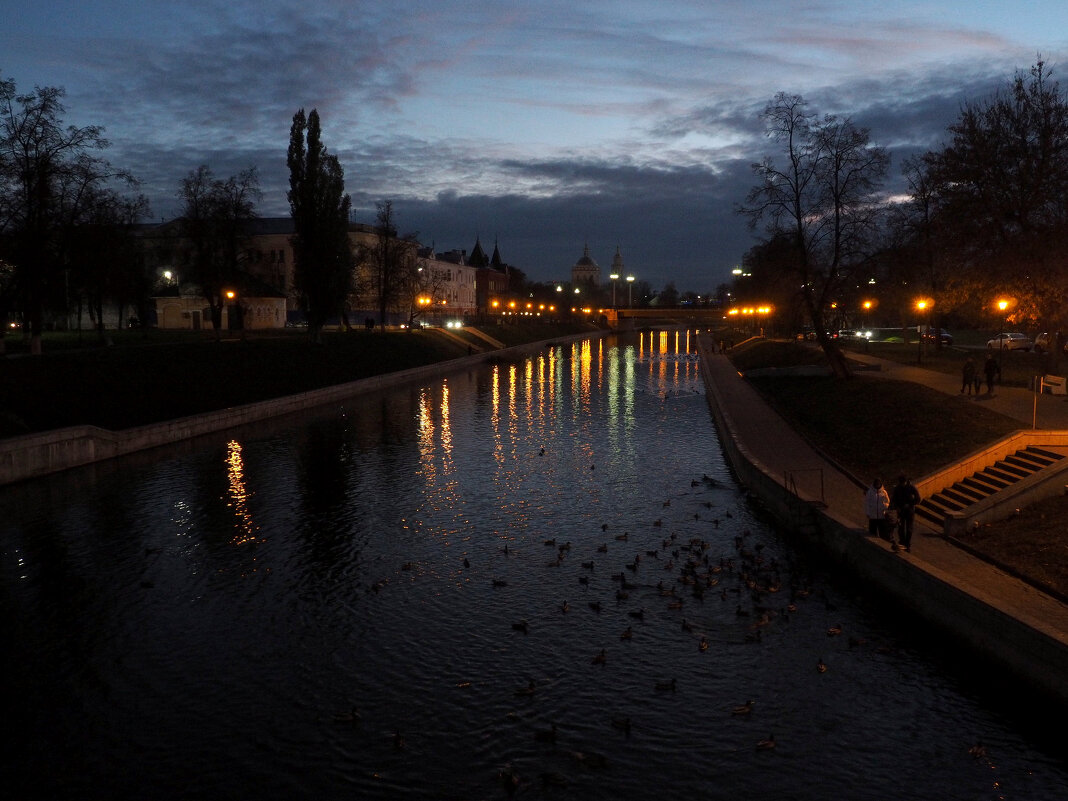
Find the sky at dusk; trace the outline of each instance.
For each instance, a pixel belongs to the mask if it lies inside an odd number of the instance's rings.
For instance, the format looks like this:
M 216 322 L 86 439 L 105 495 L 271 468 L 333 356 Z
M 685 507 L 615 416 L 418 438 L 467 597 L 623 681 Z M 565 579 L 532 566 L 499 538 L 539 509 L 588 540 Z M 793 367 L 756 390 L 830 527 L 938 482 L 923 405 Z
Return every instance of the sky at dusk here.
M 817 112 L 848 116 L 893 153 L 889 191 L 894 191 L 903 157 L 941 145 L 963 102 L 985 98 L 1042 57 L 1062 86 L 1068 86 L 1068 2 L 839 2 L 835 0 L 529 0 L 525 2 L 308 0 L 192 0 L 164 3 L 153 0 L 0 0 L 0 73 L 26 92 L 36 85 L 65 87 L 66 123 L 103 125 L 112 144 L 105 156 L 139 177 L 156 219 L 175 217 L 180 179 L 202 163 L 223 177 L 255 165 L 263 188 L 260 216 L 288 216 L 286 150 L 295 110 L 318 108 L 326 147 L 340 158 L 358 221 L 373 223 L 376 202 L 393 199 L 400 229 L 441 250 L 471 248 L 477 236 L 534 280 L 565 279 L 587 243 L 605 275 L 619 245 L 628 272 L 658 288 L 673 280 L 679 290 L 708 292 L 728 277 L 756 236 L 733 210 L 754 182 L 751 164 L 774 150 L 763 134 L 759 113 L 778 91 L 802 94 Z

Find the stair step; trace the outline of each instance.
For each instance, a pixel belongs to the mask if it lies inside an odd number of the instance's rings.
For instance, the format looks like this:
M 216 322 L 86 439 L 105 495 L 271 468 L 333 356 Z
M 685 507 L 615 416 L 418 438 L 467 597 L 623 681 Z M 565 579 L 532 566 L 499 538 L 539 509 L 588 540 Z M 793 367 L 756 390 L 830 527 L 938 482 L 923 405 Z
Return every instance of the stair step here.
M 980 471 L 979 475 L 993 478 L 1004 482 L 1005 487 L 1019 480 L 1020 476 L 1002 469 L 999 463 L 994 466 L 992 466 Z
M 1039 462 L 1030 460 L 1018 454 L 1014 454 L 1005 458 L 1005 463 L 1024 471 L 1028 474 L 1034 473 L 1045 465 Z
M 965 506 L 953 502 L 952 499 L 945 498 L 940 492 L 935 495 L 930 497 L 925 503 L 934 508 L 947 511 L 959 511 Z
M 953 485 L 949 489 L 964 496 L 968 497 L 975 501 L 983 500 L 992 493 L 986 490 L 980 490 L 966 483 L 966 479 Z
M 1007 486 L 1008 483 L 983 475 L 979 472 L 969 477 L 962 480 L 962 483 L 974 488 L 978 491 L 989 495 Z
M 952 487 L 941 490 L 939 494 L 948 499 L 958 504 L 962 507 L 970 505 L 975 502 L 976 499 L 967 494 L 957 491 Z
M 1034 471 L 1041 469 L 1054 463 L 1054 461 L 1046 457 L 1023 450 L 1016 453 L 1012 458 L 1022 465 Z
M 926 507 L 918 506 L 916 509 L 916 515 L 931 522 L 940 527 L 944 526 L 945 518 L 945 514 L 940 514 Z
M 1017 477 L 1013 480 L 1018 480 L 1029 475 L 1030 471 L 1021 468 L 1012 464 L 1006 460 L 999 460 L 993 467 L 1006 473 Z
M 1046 450 L 1037 446 L 1028 446 L 1024 452 L 1035 454 L 1047 459 L 1051 460 L 1051 463 L 1065 458 L 1066 455 Z

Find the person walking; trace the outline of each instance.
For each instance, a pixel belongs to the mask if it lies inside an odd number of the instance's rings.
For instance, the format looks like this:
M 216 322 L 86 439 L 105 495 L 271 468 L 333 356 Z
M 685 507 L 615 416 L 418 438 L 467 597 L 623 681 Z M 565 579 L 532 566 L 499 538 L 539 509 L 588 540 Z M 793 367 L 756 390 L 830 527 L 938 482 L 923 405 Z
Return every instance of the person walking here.
M 921 499 L 920 494 L 906 475 L 901 474 L 891 496 L 890 507 L 896 511 L 898 522 L 898 541 L 906 552 L 911 552 L 911 543 L 915 510 Z
M 993 394 L 993 388 L 995 376 L 1000 379 L 1000 368 L 992 353 L 987 355 L 983 370 L 985 375 L 987 387 L 987 395 Z
M 865 493 L 865 513 L 868 519 L 869 526 L 868 531 L 870 536 L 877 536 L 884 539 L 888 539 L 890 530 L 888 524 L 887 514 L 890 506 L 890 498 L 880 478 L 876 477 Z
M 976 364 L 974 358 L 969 354 L 962 368 L 962 381 L 961 394 L 967 394 L 971 395 L 976 375 Z M 978 394 L 978 389 L 976 386 L 976 394 Z

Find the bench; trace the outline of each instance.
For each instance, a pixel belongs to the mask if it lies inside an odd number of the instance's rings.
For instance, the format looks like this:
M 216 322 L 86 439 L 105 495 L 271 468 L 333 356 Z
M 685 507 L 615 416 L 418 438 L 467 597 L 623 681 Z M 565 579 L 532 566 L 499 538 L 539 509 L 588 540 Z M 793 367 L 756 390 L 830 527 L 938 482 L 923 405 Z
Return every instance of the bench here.
M 1049 390 L 1050 394 L 1055 395 L 1068 395 L 1068 387 L 1066 387 L 1066 377 L 1051 375 L 1047 374 L 1041 378 L 1040 391 L 1044 391 Z

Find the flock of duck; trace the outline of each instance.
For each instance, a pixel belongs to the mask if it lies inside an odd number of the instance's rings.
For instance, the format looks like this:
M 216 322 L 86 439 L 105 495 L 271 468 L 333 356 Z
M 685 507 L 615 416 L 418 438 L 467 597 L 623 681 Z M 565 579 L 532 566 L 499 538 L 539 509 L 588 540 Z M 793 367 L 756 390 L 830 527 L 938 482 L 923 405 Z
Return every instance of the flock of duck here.
M 654 617 L 659 625 L 667 614 L 675 617 L 680 636 L 689 638 L 698 654 L 709 651 L 716 642 L 760 644 L 767 629 L 787 624 L 809 598 L 822 602 L 828 612 L 835 609 L 824 593 L 795 581 L 784 587 L 784 570 L 776 558 L 764 555 L 765 547 L 744 527 L 731 536 L 725 529 L 732 527 L 731 511 L 716 512 L 712 502 L 703 502 L 692 517 L 705 521 L 723 553 L 715 553 L 712 541 L 701 537 L 683 537 L 665 528 L 663 517 L 650 521 L 647 532 L 626 530 L 615 532 L 613 524 L 601 523 L 599 534 L 575 543 L 555 538 L 541 540 L 546 568 L 559 569 L 576 564 L 576 584 L 586 596 L 582 604 L 561 598 L 553 609 L 533 619 L 514 619 L 508 624 L 514 637 L 534 637 L 547 628 L 546 617 L 614 612 L 618 616 L 626 615 L 626 625 L 618 629 L 619 649 L 600 644 L 588 654 L 591 669 L 601 668 L 617 659 L 626 659 L 627 643 L 642 637 L 642 625 Z M 556 749 L 565 745 L 566 735 L 554 722 L 533 731 L 533 740 Z M 566 755 L 585 768 L 604 768 L 609 764 L 606 756 L 586 750 L 564 750 Z M 748 699 L 723 706 L 723 717 L 755 718 L 756 701 Z M 498 773 L 501 785 L 510 795 L 526 781 L 511 762 Z M 676 676 L 650 678 L 650 692 L 674 694 L 682 689 Z M 611 597 L 588 598 L 591 587 L 605 588 L 602 580 L 591 584 L 590 576 L 600 576 L 611 570 Z M 611 727 L 626 737 L 641 726 L 627 716 L 610 717 Z M 533 678 L 512 690 L 514 698 L 534 699 L 539 693 L 539 682 Z M 750 742 L 755 751 L 771 751 L 778 745 L 774 733 Z M 569 781 L 560 773 L 542 773 L 540 779 L 545 786 L 562 786 Z M 508 578 L 488 574 L 483 577 L 495 591 L 509 586 Z M 809 668 L 819 675 L 831 670 L 822 655 Z M 716 480 L 706 475 L 691 482 L 691 487 L 716 486 Z M 336 717 L 339 722 L 358 721 L 359 712 L 355 708 Z M 825 632 L 827 639 L 843 636 L 842 624 L 830 625 Z M 478 570 L 465 555 L 462 570 L 470 576 Z M 863 639 L 846 635 L 849 649 L 866 644 Z M 525 557 L 539 547 L 537 541 L 519 548 Z M 520 555 L 515 546 L 500 549 L 506 558 Z M 394 733 L 394 748 L 405 748 L 401 734 Z M 377 593 L 387 582 L 379 582 L 370 588 Z M 687 611 L 695 606 L 701 611 L 687 617 Z M 708 609 L 709 604 L 721 605 L 719 610 Z M 663 502 L 664 510 L 671 506 L 671 499 Z M 620 566 L 619 553 L 627 555 Z M 411 570 L 410 562 L 400 569 Z

